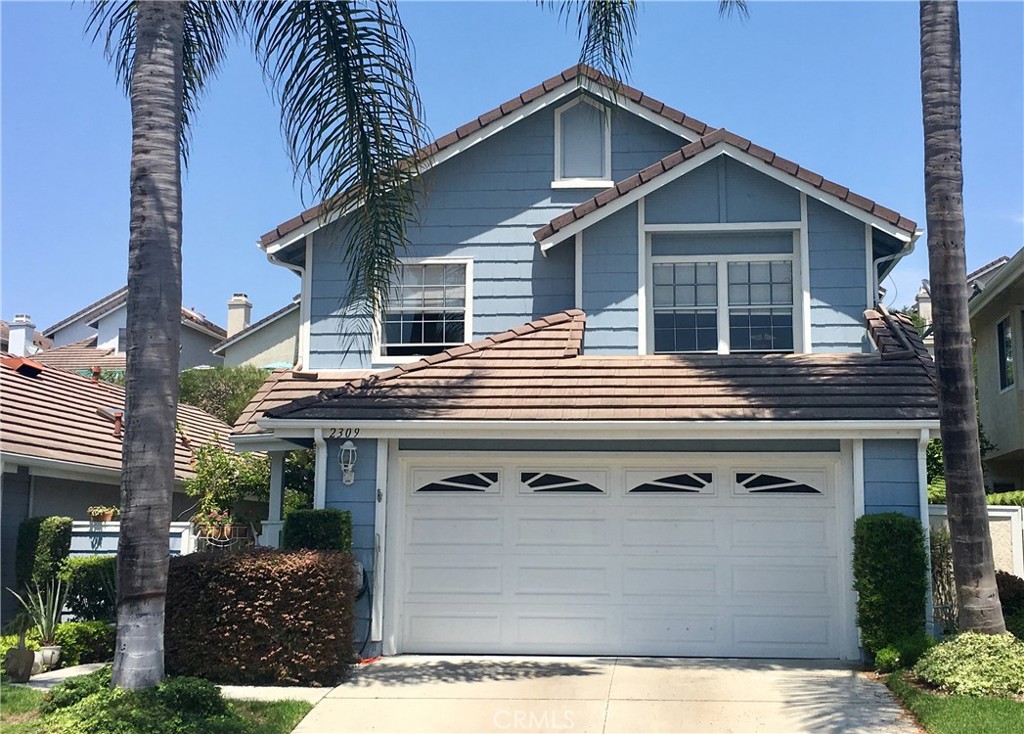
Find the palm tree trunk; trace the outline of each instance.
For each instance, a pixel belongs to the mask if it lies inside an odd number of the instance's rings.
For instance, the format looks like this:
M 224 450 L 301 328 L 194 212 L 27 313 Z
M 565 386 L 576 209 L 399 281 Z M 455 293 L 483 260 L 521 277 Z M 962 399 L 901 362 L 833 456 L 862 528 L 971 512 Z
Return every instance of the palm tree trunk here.
M 164 677 L 164 612 L 169 554 L 168 539 L 174 471 L 174 452 L 181 317 L 181 160 L 180 138 L 183 98 L 183 3 L 163 0 L 137 3 L 137 49 L 130 89 L 133 128 L 130 185 L 131 209 L 128 280 L 126 400 L 121 493 L 121 521 L 118 554 L 118 618 L 113 684 L 133 690 L 157 685 Z
M 993 556 L 983 483 L 972 365 L 972 347 L 967 302 L 961 135 L 959 24 L 957 3 L 946 0 L 923 0 L 920 5 L 922 102 L 923 106 L 927 237 L 933 305 L 936 367 L 938 372 L 940 416 L 954 572 L 960 608 L 959 629 L 995 633 L 1005 631 L 995 580 Z

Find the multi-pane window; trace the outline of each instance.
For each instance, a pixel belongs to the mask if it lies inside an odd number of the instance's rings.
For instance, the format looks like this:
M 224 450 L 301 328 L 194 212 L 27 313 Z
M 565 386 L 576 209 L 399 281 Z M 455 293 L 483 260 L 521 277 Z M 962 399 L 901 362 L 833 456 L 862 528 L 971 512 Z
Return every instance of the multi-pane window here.
M 399 270 L 396 284 L 392 286 L 383 321 L 380 347 L 382 356 L 431 355 L 465 342 L 467 311 L 466 263 L 428 263 L 424 264 L 403 264 Z
M 1000 389 L 1005 389 L 1015 384 L 1014 359 L 1012 333 L 1009 317 L 997 324 L 997 335 Z
M 658 353 L 713 352 L 721 350 L 732 352 L 790 352 L 795 349 L 793 263 L 790 259 L 752 260 L 741 257 L 720 257 L 712 261 L 654 262 L 652 269 L 652 297 L 654 351 Z
M 758 261 L 754 262 L 728 262 L 729 328 L 730 351 L 792 351 L 794 346 L 793 331 L 793 282 L 791 261 Z
M 717 305 L 718 298 L 717 281 L 717 265 L 713 262 L 675 263 L 655 264 L 653 268 L 654 343 L 656 352 L 663 353 L 705 351 L 716 351 L 718 346 Z

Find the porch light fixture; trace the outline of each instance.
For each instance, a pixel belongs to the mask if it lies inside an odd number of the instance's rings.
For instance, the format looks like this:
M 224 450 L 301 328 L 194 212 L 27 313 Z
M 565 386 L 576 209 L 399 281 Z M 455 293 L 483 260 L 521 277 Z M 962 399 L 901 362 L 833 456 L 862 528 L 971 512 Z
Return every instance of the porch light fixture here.
M 354 482 L 354 469 L 357 459 L 357 449 L 352 441 L 347 441 L 340 447 L 338 456 L 340 465 L 342 472 L 342 481 L 344 485 L 352 485 Z

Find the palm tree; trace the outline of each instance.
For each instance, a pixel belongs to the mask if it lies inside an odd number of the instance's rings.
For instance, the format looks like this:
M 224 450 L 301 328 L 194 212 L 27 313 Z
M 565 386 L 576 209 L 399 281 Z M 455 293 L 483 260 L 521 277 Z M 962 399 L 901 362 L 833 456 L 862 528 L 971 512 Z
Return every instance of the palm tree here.
M 938 375 L 940 418 L 953 563 L 960 610 L 959 629 L 995 633 L 1006 631 L 995 581 L 992 546 L 983 483 L 972 361 L 972 347 L 967 302 L 961 141 L 960 62 L 958 4 L 949 0 L 923 0 L 920 5 L 921 77 L 923 110 L 927 238 L 932 289 L 936 364 Z
M 178 381 L 177 372 L 180 337 L 182 211 L 180 170 L 188 155 L 188 134 L 202 94 L 236 34 L 247 35 L 281 106 L 283 134 L 304 192 L 323 204 L 323 218 L 356 201 L 340 245 L 351 273 L 350 300 L 373 312 L 382 305 L 414 207 L 415 153 L 424 137 L 420 100 L 414 84 L 409 42 L 395 0 L 361 2 L 214 2 L 210 0 L 99 0 L 90 14 L 88 28 L 101 38 L 131 101 L 132 128 L 127 337 L 126 406 L 118 576 L 118 621 L 113 683 L 132 690 L 156 685 L 164 677 L 163 634 Z M 565 1 L 556 5 L 567 20 L 575 15 L 582 44 L 581 60 L 617 78 L 626 72 L 635 30 L 636 0 Z

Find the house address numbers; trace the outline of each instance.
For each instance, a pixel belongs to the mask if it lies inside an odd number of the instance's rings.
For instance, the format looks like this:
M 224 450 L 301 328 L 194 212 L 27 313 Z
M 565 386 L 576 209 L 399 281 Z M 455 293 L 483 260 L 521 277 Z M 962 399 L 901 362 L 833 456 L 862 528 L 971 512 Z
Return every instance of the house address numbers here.
M 354 439 L 358 437 L 360 432 L 360 428 L 332 428 L 328 430 L 327 439 Z

